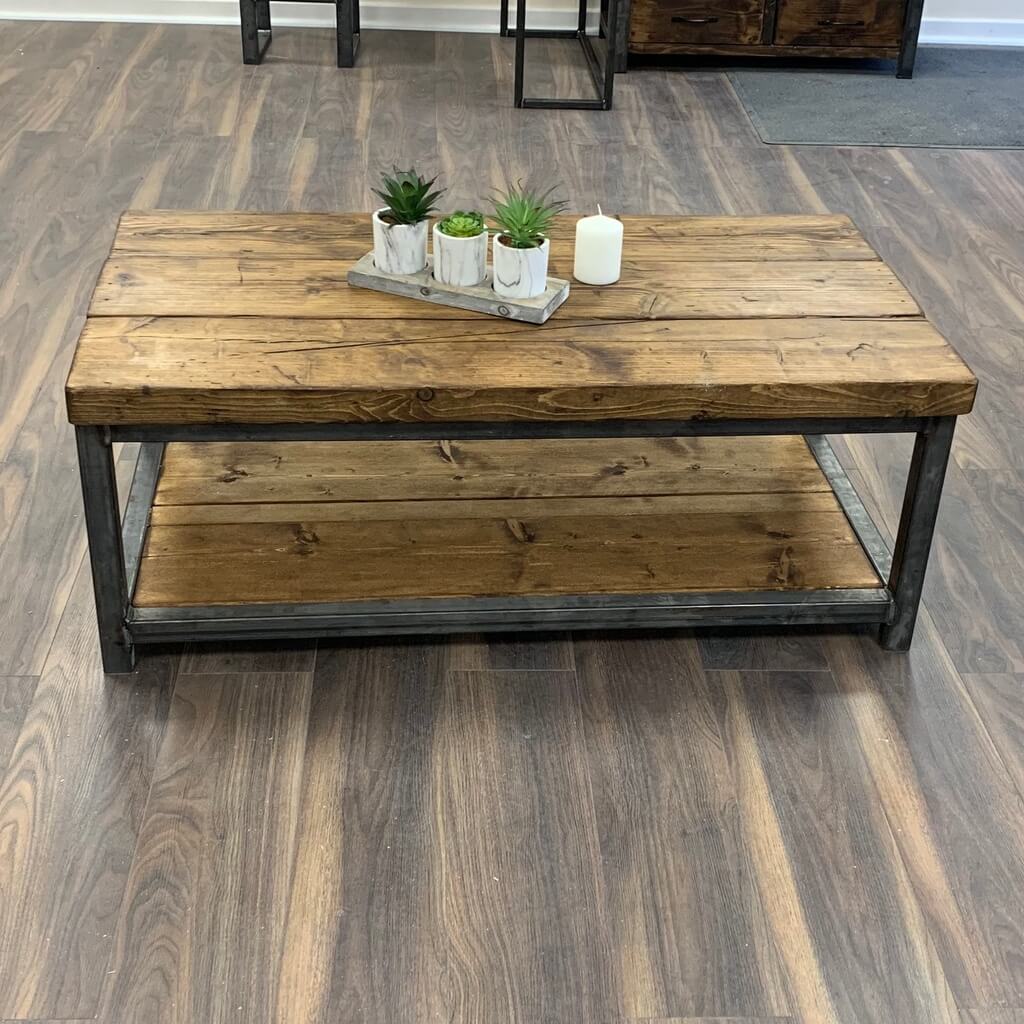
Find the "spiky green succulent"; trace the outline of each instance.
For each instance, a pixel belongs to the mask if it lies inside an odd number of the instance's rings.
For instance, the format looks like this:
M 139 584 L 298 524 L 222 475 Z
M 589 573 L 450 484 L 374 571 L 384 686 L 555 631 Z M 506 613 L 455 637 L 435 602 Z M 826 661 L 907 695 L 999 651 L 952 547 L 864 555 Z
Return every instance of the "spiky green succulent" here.
M 535 191 L 518 183 L 497 194 L 493 199 L 492 219 L 496 224 L 503 242 L 514 248 L 533 248 L 541 245 L 549 233 L 555 216 L 567 207 L 566 201 L 552 198 L 556 185 L 542 192 Z
M 455 211 L 442 219 L 438 225 L 439 230 L 446 235 L 459 238 L 469 238 L 478 236 L 486 230 L 485 222 L 483 214 L 477 211 Z
M 372 189 L 386 204 L 387 208 L 384 212 L 397 224 L 415 224 L 424 220 L 436 207 L 436 201 L 445 193 L 444 189 L 431 191 L 437 177 L 426 180 L 413 169 L 402 171 L 394 167 L 392 176 L 384 175 L 382 181 L 382 189 Z

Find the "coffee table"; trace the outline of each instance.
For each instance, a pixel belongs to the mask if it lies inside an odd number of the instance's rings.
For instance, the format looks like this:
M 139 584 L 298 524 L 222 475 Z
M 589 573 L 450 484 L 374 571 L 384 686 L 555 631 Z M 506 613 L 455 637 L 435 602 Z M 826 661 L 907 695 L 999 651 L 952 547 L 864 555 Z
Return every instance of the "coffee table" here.
M 66 388 L 69 419 L 75 423 L 103 661 L 111 673 L 131 670 L 135 645 L 154 641 L 723 624 L 878 623 L 883 646 L 904 651 L 911 641 L 955 420 L 972 408 L 977 380 L 846 216 L 625 217 L 625 258 L 621 283 L 601 289 L 575 285 L 567 303 L 541 328 L 346 286 L 346 270 L 370 248 L 370 222 L 362 215 L 130 212 L 123 216 L 93 295 Z M 916 437 L 899 528 L 891 554 L 824 437 L 849 432 L 912 432 Z M 142 442 L 123 518 L 115 481 L 115 443 Z M 572 218 L 565 219 L 552 240 L 552 273 L 571 276 Z

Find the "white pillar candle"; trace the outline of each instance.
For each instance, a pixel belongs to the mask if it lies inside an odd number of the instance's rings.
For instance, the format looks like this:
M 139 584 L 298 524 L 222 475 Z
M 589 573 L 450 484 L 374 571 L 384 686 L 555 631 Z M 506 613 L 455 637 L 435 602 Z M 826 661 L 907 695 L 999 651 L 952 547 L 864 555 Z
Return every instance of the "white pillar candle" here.
M 623 225 L 619 220 L 603 215 L 598 207 L 598 214 L 580 219 L 576 227 L 574 266 L 573 274 L 577 281 L 592 285 L 607 285 L 615 282 L 620 278 L 623 236 Z

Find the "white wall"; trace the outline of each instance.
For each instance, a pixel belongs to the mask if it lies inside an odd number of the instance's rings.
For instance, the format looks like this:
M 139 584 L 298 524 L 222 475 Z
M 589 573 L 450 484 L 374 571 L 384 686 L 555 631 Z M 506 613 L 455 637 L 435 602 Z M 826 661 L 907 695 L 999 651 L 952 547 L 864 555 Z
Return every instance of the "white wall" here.
M 0 0 L 0 18 L 218 23 L 237 24 L 238 0 Z M 986 45 L 1024 45 L 1024 2 L 1020 0 L 926 0 L 921 41 Z M 498 0 L 362 0 L 363 23 L 367 28 L 380 27 L 495 32 L 498 22 Z M 334 10 L 330 4 L 284 3 L 275 6 L 275 22 L 280 24 L 333 25 Z M 530 22 L 538 27 L 552 27 L 572 20 L 577 0 L 529 0 Z
M 973 17 L 993 19 L 1024 19 L 1024 13 L 1020 0 L 927 0 L 925 7 L 925 16 L 936 18 L 964 18 Z
M 1021 0 L 926 0 L 922 30 L 922 40 L 926 42 L 941 42 L 1024 46 L 1024 5 Z

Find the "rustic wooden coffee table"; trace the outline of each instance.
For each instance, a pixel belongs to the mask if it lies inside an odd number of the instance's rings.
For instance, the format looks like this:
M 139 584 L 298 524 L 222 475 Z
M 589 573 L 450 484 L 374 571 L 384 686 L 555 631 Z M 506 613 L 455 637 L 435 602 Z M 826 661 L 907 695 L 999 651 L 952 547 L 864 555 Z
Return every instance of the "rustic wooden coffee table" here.
M 347 287 L 346 269 L 371 246 L 365 216 L 126 213 L 96 287 L 67 386 L 68 416 L 76 426 L 102 652 L 108 671 L 128 671 L 136 643 L 172 640 L 711 624 L 879 623 L 884 646 L 906 650 L 911 640 L 955 419 L 971 409 L 977 381 L 846 217 L 625 218 L 626 260 L 621 283 L 604 289 L 575 285 L 567 303 L 541 328 Z M 824 439 L 827 433 L 892 431 L 917 434 L 899 533 L 891 555 Z M 143 442 L 123 521 L 119 511 L 113 444 Z M 565 220 L 553 243 L 553 274 L 571 274 L 572 219 Z

